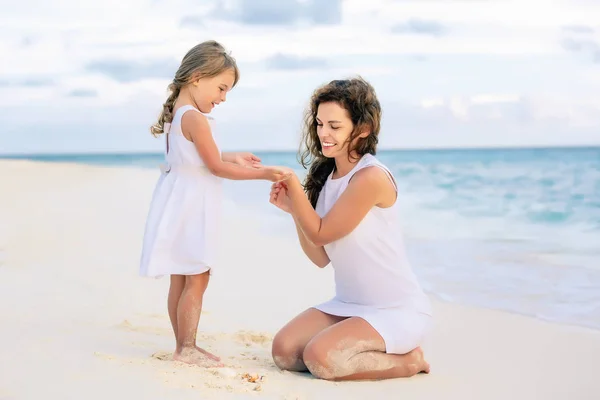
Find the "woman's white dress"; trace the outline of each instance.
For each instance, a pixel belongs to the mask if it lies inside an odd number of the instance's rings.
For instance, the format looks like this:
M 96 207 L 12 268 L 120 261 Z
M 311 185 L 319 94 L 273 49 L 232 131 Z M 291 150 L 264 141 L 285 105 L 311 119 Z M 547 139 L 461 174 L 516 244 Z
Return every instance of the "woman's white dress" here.
M 405 254 L 398 201 L 388 208 L 373 207 L 355 229 L 348 235 L 324 246 L 326 252 L 334 269 L 336 293 L 334 298 L 315 307 L 323 312 L 333 315 L 349 317 L 360 317 L 367 321 L 384 339 L 387 353 L 404 354 L 420 345 L 430 328 L 432 316 L 432 308 L 428 298 L 421 288 Z M 370 154 L 365 154 L 350 172 L 341 178 L 335 179 L 329 176 L 320 193 L 315 211 L 322 217 L 326 215 L 347 187 L 352 176 L 361 169 L 369 167 L 378 167 L 385 171 L 396 189 L 396 184 L 390 171 L 377 158 Z

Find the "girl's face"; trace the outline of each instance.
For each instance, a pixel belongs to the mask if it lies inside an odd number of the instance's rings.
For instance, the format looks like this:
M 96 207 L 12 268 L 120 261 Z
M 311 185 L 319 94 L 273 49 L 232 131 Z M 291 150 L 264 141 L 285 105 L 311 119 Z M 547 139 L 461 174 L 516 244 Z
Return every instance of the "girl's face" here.
M 341 156 L 347 157 L 348 152 L 347 149 L 348 145 L 347 141 L 353 131 L 354 127 L 347 110 L 335 102 L 321 103 L 318 107 L 316 120 L 317 124 L 317 133 L 321 144 L 323 156 L 330 158 L 335 158 Z
M 192 82 L 191 89 L 192 96 L 200 111 L 204 113 L 210 113 L 214 108 L 214 107 L 222 102 L 226 101 L 227 92 L 233 87 L 235 79 L 235 72 L 231 69 L 229 69 L 216 76 L 209 78 L 201 78 Z

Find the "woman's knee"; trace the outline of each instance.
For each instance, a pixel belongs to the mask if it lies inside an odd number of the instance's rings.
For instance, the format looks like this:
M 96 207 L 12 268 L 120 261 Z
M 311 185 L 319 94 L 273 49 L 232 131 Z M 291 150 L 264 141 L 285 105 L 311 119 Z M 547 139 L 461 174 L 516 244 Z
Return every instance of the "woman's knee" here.
M 304 363 L 313 376 L 320 379 L 329 380 L 334 380 L 338 375 L 339 366 L 343 364 L 339 360 L 341 353 L 331 348 L 322 340 L 317 339 L 308 343 L 303 352 L 302 356 Z
M 283 370 L 298 371 L 305 370 L 304 364 L 302 361 L 302 352 L 303 350 L 297 341 L 291 336 L 284 331 L 279 331 L 274 337 L 272 345 L 272 355 L 274 363 L 278 368 Z

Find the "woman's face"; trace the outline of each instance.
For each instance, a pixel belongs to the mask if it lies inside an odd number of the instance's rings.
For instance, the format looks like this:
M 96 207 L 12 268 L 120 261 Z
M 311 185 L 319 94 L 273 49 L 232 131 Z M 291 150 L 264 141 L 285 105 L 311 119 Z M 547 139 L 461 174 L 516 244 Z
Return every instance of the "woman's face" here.
M 353 131 L 354 126 L 347 110 L 335 102 L 321 103 L 318 107 L 316 120 L 317 124 L 317 132 L 321 145 L 323 156 L 330 158 L 335 158 L 341 155 L 347 156 L 347 141 Z

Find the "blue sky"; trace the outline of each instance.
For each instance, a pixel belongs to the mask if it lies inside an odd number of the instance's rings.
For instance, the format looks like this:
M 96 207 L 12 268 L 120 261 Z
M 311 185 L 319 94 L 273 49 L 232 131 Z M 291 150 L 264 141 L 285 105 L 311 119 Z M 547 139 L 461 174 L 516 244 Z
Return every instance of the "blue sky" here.
M 14 3 L 0 15 L 0 51 L 4 55 L 0 68 L 0 153 L 138 151 L 162 151 L 163 141 L 152 137 L 148 130 L 166 97 L 166 88 L 186 50 L 201 41 L 213 38 L 223 43 L 237 60 L 241 69 L 241 83 L 228 95 L 228 101 L 215 109 L 217 139 L 224 150 L 297 149 L 301 116 L 312 91 L 323 82 L 360 74 L 375 86 L 384 109 L 381 137 L 381 148 L 407 148 L 600 144 L 600 2 L 591 0 L 483 0 L 479 1 L 393 0 L 105 0 L 97 2 L 30 0 Z

